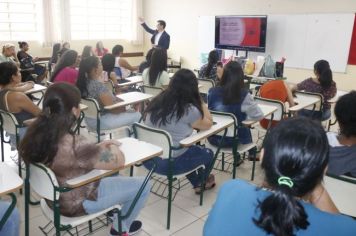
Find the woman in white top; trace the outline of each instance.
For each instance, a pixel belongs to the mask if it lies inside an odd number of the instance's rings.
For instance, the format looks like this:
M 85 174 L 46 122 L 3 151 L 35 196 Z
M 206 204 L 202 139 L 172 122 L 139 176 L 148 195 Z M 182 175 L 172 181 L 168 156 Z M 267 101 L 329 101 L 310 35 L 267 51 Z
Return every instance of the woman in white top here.
M 122 58 L 122 55 L 124 50 L 122 46 L 120 45 L 115 45 L 112 50 L 112 53 L 115 57 L 115 66 L 116 68 L 120 68 L 121 72 L 120 78 L 126 78 L 130 76 L 131 74 L 131 72 L 136 71 L 138 70 L 138 66 L 131 66 L 126 59 Z
M 153 86 L 156 87 L 165 88 L 168 86 L 170 79 L 169 80 L 169 75 L 166 70 L 167 68 L 167 51 L 159 48 L 155 48 L 152 54 L 150 67 L 144 70 L 142 76 L 145 85 Z

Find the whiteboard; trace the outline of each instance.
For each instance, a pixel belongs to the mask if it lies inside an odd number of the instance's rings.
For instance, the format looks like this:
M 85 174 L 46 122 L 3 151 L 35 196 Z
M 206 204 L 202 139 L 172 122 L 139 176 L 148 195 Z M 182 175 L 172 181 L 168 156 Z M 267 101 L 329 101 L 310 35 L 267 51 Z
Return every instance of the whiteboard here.
M 248 54 L 254 59 L 259 55 L 271 55 L 273 59 L 279 61 L 282 57 L 286 58 L 285 66 L 290 67 L 306 69 L 312 69 L 315 62 L 320 59 L 324 59 L 329 61 L 332 71 L 337 72 L 345 72 L 348 58 L 354 21 L 354 13 L 346 13 L 342 14 L 306 14 L 284 15 L 268 15 L 267 26 L 266 53 L 260 53 L 252 52 Z M 214 48 L 215 22 L 214 16 L 199 17 L 199 45 L 202 45 L 198 52 L 208 52 Z

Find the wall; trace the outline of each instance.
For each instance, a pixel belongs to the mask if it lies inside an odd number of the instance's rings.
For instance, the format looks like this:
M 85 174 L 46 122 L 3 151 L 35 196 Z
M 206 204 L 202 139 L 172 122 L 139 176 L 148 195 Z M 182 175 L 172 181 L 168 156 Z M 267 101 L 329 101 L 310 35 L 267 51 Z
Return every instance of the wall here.
M 198 50 L 198 17 L 208 15 L 245 15 L 268 14 L 287 14 L 310 13 L 335 13 L 356 12 L 356 5 L 355 0 L 291 0 L 223 0 L 219 1 L 213 0 L 182 0 L 178 1 L 170 0 L 146 0 L 143 7 L 144 15 L 147 23 L 154 28 L 157 19 L 164 19 L 167 23 L 167 31 L 171 37 L 171 43 L 169 53 L 172 57 L 182 56 L 183 66 L 191 69 L 195 68 L 199 65 Z M 349 90 L 356 89 L 356 66 L 348 66 L 346 73 L 334 73 L 334 77 L 339 89 Z M 295 83 L 303 79 L 313 75 L 313 71 L 309 70 L 289 68 L 285 68 L 285 74 L 290 82 Z M 150 35 L 145 34 L 145 52 L 151 47 L 149 40 Z

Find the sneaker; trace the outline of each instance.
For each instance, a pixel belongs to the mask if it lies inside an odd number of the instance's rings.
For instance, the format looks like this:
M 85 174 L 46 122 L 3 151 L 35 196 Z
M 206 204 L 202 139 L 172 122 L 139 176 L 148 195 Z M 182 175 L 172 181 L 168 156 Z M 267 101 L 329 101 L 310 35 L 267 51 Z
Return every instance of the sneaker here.
M 137 220 L 136 220 L 132 222 L 131 227 L 130 225 L 129 233 L 124 232 L 123 234 L 122 232 L 122 236 L 130 236 L 134 235 L 140 231 L 141 231 L 142 227 L 142 222 Z M 110 231 L 110 234 L 113 235 L 117 236 L 119 235 L 117 231 L 112 227 Z
M 130 235 L 126 232 L 124 232 L 120 235 L 119 235 L 118 231 L 116 231 L 112 226 L 111 228 L 110 233 L 112 236 L 128 236 Z
M 142 222 L 137 220 L 136 220 L 134 221 L 133 221 L 131 225 L 129 230 L 129 234 L 128 234 L 129 236 L 134 235 L 140 231 L 141 231 L 142 227 Z

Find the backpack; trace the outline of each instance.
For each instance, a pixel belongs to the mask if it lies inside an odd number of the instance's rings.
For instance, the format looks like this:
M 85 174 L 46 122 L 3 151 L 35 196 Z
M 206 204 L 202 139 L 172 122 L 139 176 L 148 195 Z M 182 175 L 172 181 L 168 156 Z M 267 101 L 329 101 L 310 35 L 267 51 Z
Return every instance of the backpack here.
M 261 71 L 261 76 L 274 78 L 275 76 L 276 69 L 276 65 L 271 56 L 269 55 L 265 58 L 265 62 L 263 67 Z

